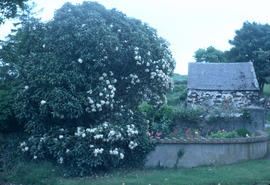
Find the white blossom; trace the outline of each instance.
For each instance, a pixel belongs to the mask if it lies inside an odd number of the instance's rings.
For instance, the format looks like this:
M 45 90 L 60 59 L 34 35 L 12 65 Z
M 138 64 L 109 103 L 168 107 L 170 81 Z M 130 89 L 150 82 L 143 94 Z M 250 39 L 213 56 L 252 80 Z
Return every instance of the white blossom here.
M 29 88 L 30 87 L 26 85 L 24 88 L 26 89 L 24 90 L 28 90 Z
M 95 102 L 89 97 L 87 97 L 90 104 L 93 104 Z
M 123 159 L 124 158 L 124 154 L 122 153 L 120 153 L 120 159 Z
M 78 60 L 79 63 L 83 63 L 83 61 L 80 57 Z
M 41 102 L 41 106 L 42 105 L 46 104 L 46 101 L 45 100 L 41 100 L 40 104 Z
M 88 94 L 92 94 L 93 91 L 92 90 L 88 90 L 87 92 Z
M 102 154 L 104 150 L 105 149 L 101 148 L 99 149 L 98 147 L 97 149 L 95 149 L 93 153 L 94 153 L 94 154 L 96 157 L 99 153 Z
M 98 134 L 94 136 L 94 139 L 102 139 L 103 138 L 103 134 Z
M 63 135 L 59 135 L 59 139 L 62 139 L 63 137 Z
M 129 146 L 130 149 L 134 149 L 138 144 L 136 142 L 130 141 Z
M 37 158 L 36 154 L 33 158 L 33 159 L 37 159 Z
M 59 163 L 62 164 L 63 164 L 63 160 L 64 161 L 63 157 L 60 157 L 59 159 Z

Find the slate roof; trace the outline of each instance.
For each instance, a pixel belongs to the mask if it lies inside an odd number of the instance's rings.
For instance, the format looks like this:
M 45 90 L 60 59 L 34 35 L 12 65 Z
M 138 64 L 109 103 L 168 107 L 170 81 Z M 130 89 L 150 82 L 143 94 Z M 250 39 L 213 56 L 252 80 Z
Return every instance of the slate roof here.
M 255 73 L 253 65 L 251 62 L 243 62 L 239 63 L 189 63 L 188 76 L 188 89 L 209 90 L 259 90 L 258 82 Z

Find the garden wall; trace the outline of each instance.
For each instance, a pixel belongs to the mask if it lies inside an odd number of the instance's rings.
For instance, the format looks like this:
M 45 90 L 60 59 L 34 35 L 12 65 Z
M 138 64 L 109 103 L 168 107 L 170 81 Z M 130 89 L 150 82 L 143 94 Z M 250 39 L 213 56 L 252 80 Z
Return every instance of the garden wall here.
M 252 137 L 248 138 L 216 139 L 195 139 L 191 140 L 183 139 L 163 139 L 153 140 L 157 145 L 154 151 L 150 152 L 147 157 L 145 165 L 147 167 L 166 167 L 170 168 L 175 167 L 188 167 L 188 168 L 207 165 L 215 165 L 230 164 L 249 160 L 262 158 L 267 154 L 268 135 L 263 132 L 260 136 Z
M 176 116 L 174 122 L 175 126 L 174 130 L 179 130 L 183 129 L 185 130 L 188 128 L 193 128 L 199 130 L 200 130 L 201 134 L 205 135 L 209 134 L 208 135 L 212 132 L 216 132 L 223 129 L 227 131 L 231 131 L 236 130 L 241 128 L 245 128 L 251 133 L 252 133 L 256 130 L 264 130 L 265 128 L 266 117 L 265 116 L 265 110 L 264 108 L 256 107 L 248 107 L 250 108 L 246 108 L 246 115 L 241 114 L 237 113 L 238 114 L 232 114 L 229 118 L 228 115 L 221 118 L 219 114 L 217 117 L 208 117 L 202 118 L 199 120 L 191 122 L 189 122 L 180 118 Z

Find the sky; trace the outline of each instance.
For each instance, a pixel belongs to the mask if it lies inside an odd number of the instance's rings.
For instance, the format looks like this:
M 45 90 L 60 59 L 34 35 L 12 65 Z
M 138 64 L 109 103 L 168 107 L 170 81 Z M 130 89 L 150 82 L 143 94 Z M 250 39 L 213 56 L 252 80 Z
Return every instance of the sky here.
M 245 21 L 261 23 L 263 24 L 270 23 L 270 13 L 269 9 L 270 5 L 270 0 L 206 0 L 122 0 L 95 0 L 109 9 L 115 8 L 130 17 L 133 17 L 141 20 L 157 30 L 158 34 L 169 42 L 171 51 L 176 62 L 176 66 L 175 73 L 187 74 L 188 70 L 188 63 L 194 61 L 194 52 L 200 48 L 205 48 L 212 46 L 220 50 L 229 50 L 231 47 L 228 41 L 233 39 L 235 35 L 235 31 L 240 29 Z M 52 19 L 55 10 L 60 8 L 67 0 L 33 0 L 37 5 L 37 9 L 44 9 L 38 16 L 44 21 Z M 8 21 L 5 25 L 0 26 L 0 39 L 3 39 L 9 32 L 12 24 Z M 68 0 L 74 4 L 82 2 L 84 0 Z

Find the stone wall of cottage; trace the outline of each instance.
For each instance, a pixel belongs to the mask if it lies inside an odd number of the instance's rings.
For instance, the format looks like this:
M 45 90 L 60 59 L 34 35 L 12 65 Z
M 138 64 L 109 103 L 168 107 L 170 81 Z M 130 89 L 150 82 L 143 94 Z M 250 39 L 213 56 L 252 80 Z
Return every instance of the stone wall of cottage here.
M 214 90 L 204 90 L 188 89 L 187 100 L 187 104 L 193 106 L 191 105 L 212 106 L 217 106 L 226 105 L 230 107 L 238 109 L 241 108 L 249 106 L 255 106 L 258 104 L 259 98 L 259 91 L 234 91 Z

